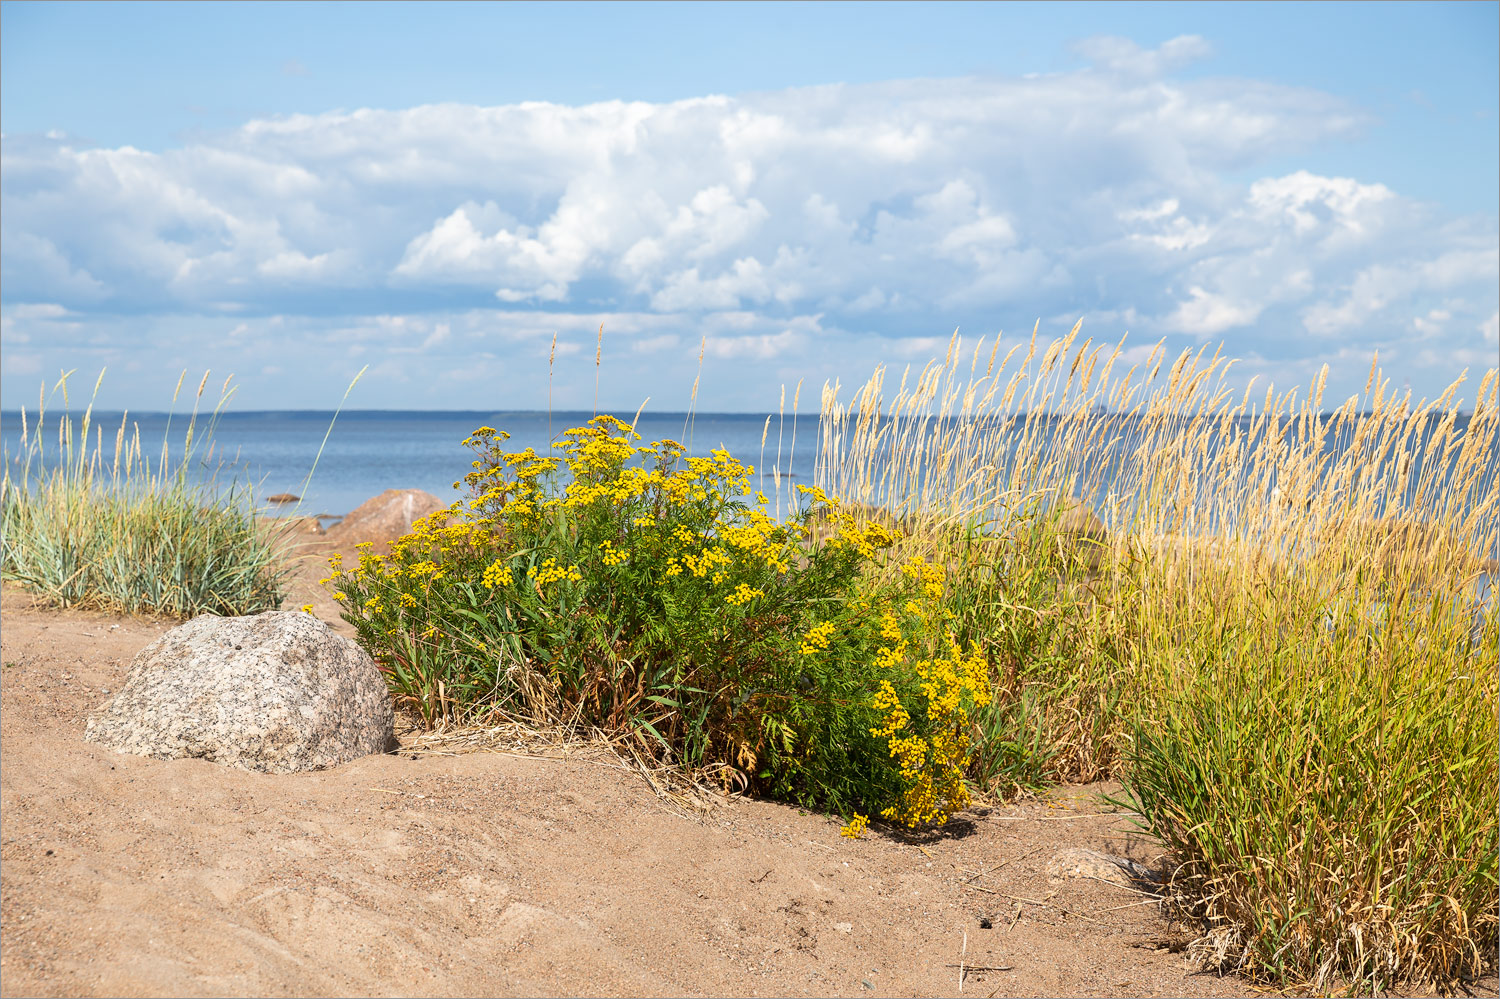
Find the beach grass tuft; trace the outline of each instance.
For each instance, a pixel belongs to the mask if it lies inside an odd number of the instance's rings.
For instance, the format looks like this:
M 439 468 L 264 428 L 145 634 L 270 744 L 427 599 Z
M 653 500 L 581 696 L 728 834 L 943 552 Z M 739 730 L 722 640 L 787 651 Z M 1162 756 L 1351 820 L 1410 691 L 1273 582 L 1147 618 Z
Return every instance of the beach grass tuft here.
M 258 523 L 249 484 L 219 481 L 216 474 L 196 475 L 210 448 L 214 423 L 233 391 L 226 379 L 215 408 L 200 419 L 199 406 L 208 380 L 206 372 L 198 387 L 178 452 L 164 439 L 159 453 L 146 454 L 138 431 L 124 414 L 107 448 L 104 428 L 93 420 L 93 401 L 78 420 L 67 412 L 67 376 L 54 389 L 64 395 L 64 413 L 58 418 L 47 413 L 45 390 L 33 420 L 23 409 L 20 454 L 8 457 L 0 486 L 0 571 L 53 605 L 186 619 L 204 613 L 235 615 L 256 613 L 279 606 L 287 558 L 272 535 Z

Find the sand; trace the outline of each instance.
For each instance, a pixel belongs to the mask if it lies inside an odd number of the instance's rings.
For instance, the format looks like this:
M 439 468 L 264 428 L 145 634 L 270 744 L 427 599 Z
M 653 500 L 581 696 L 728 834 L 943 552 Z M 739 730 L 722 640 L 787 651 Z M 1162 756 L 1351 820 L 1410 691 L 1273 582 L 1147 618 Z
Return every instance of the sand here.
M 196 760 L 160 761 L 116 754 L 81 741 L 86 719 L 120 685 L 133 655 L 172 624 L 41 608 L 11 585 L 0 604 L 0 995 L 953 995 L 963 959 L 965 995 L 1252 995 L 1248 980 L 1190 972 L 1156 903 L 1131 889 L 1090 880 L 1049 881 L 1045 865 L 1064 848 L 1083 847 L 1153 862 L 1160 850 L 1097 799 L 1109 786 L 1063 789 L 1045 799 L 965 812 L 938 835 L 913 839 L 874 831 L 860 842 L 840 838 L 837 820 L 770 802 L 725 797 L 703 813 L 665 800 L 600 746 L 555 758 L 485 752 L 446 756 L 406 751 L 311 774 L 263 776 Z M 289 607 L 312 601 L 321 617 L 337 620 L 312 565 L 303 568 Z

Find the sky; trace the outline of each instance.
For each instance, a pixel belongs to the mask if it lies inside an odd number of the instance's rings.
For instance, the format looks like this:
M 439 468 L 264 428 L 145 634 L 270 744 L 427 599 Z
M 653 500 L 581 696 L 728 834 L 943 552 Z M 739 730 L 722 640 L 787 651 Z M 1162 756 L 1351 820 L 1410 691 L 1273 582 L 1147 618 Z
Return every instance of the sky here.
M 0 2 L 0 407 L 29 406 L 67 370 L 85 396 L 102 368 L 101 408 L 166 409 L 182 370 L 235 376 L 237 409 L 333 409 L 360 368 L 350 407 L 409 409 L 582 409 L 599 408 L 685 410 L 697 379 L 700 411 L 768 411 L 801 382 L 805 410 L 828 380 L 856 386 L 880 363 L 899 371 L 943 354 L 956 330 L 966 343 L 1055 338 L 1082 321 L 1083 334 L 1142 353 L 1163 338 L 1170 352 L 1224 344 L 1238 379 L 1306 386 L 1326 362 L 1331 400 L 1362 391 L 1374 351 L 1397 386 L 1433 397 L 1467 369 L 1469 395 L 1500 356 L 1500 4 L 152 4 Z

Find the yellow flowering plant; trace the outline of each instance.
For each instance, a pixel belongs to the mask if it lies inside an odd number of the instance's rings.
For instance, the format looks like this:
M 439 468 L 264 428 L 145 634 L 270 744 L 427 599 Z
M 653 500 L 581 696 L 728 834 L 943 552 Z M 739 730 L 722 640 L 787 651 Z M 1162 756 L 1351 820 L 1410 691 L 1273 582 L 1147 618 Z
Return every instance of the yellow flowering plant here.
M 565 433 L 550 455 L 508 450 L 504 433 L 481 427 L 466 442 L 475 453 L 468 501 L 419 522 L 382 557 L 365 552 L 351 569 L 335 564 L 330 580 L 359 636 L 382 666 L 397 697 L 429 725 L 499 711 L 545 718 L 569 717 L 633 739 L 658 758 L 717 771 L 739 787 L 848 814 L 857 807 L 911 825 L 941 821 L 964 801 L 962 773 L 967 747 L 967 710 L 983 680 L 972 660 L 933 638 L 941 570 L 923 567 L 886 585 L 869 569 L 898 539 L 887 527 L 857 522 L 818 489 L 805 489 L 809 513 L 783 524 L 750 489 L 753 471 L 722 450 L 693 457 L 675 440 L 644 444 L 629 424 L 604 415 Z M 814 540 L 808 522 L 813 511 L 836 530 Z M 900 726 L 890 697 L 905 705 Z

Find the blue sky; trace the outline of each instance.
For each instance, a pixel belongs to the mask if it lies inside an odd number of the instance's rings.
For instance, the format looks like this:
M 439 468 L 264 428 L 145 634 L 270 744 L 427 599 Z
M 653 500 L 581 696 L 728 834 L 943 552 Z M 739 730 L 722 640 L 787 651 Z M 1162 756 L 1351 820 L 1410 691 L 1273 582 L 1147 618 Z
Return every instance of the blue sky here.
M 678 5 L 42 4 L 0 3 L 0 396 L 13 409 L 60 369 L 111 370 L 100 396 L 106 404 L 160 409 L 182 368 L 237 374 L 240 408 L 330 408 L 360 365 L 371 366 L 351 404 L 419 408 L 543 407 L 551 336 L 560 338 L 554 405 L 591 404 L 595 331 L 605 325 L 604 403 L 683 408 L 706 340 L 701 406 L 732 411 L 774 407 L 781 384 L 861 381 L 875 363 L 921 364 L 959 327 L 967 338 L 1062 333 L 1080 318 L 1093 337 L 1182 347 L 1223 340 L 1245 374 L 1305 383 L 1326 361 L 1335 391 L 1361 389 L 1373 349 L 1421 395 L 1496 363 L 1500 260 L 1500 4 Z

